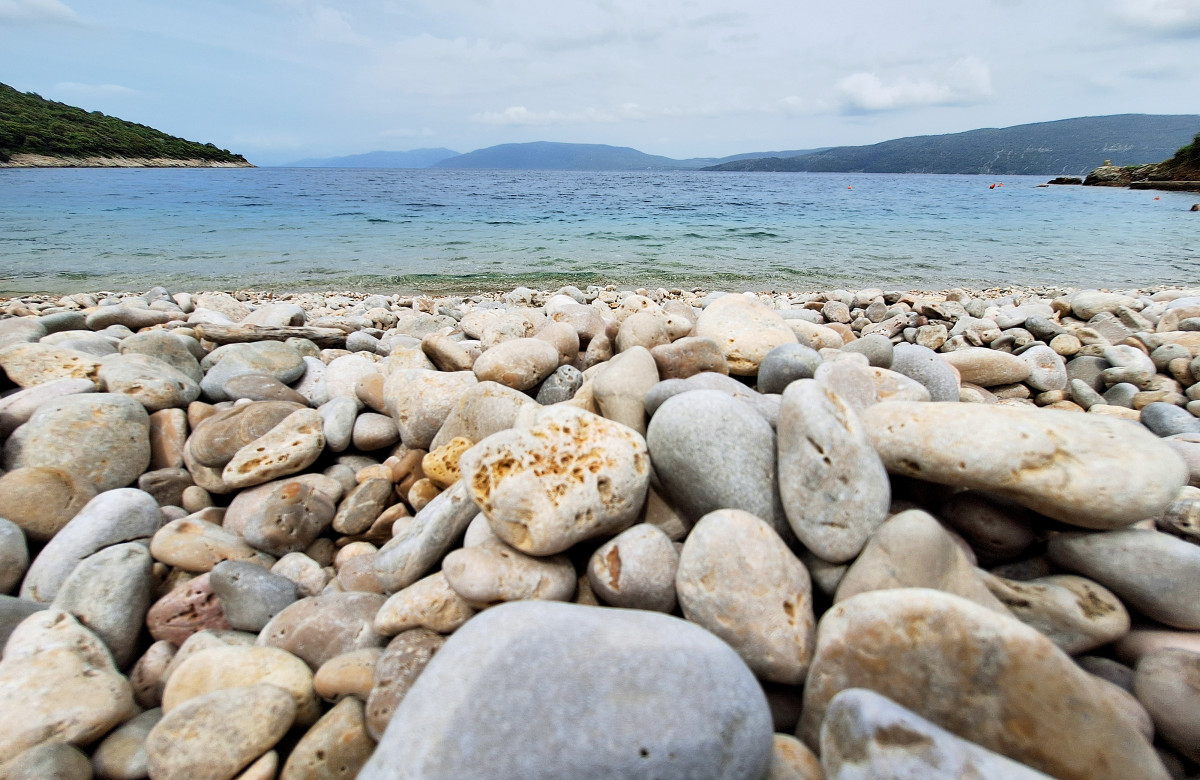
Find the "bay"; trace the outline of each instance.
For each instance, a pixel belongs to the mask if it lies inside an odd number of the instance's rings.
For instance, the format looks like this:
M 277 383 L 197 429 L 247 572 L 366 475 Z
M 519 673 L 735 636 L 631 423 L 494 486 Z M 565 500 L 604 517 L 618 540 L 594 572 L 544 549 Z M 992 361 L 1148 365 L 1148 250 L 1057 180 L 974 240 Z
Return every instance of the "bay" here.
M 790 173 L 622 172 L 262 168 L 258 169 L 10 169 L 0 171 L 0 291 L 11 293 L 143 289 L 160 283 L 173 290 L 232 289 L 470 292 L 526 285 L 545 289 L 569 283 L 768 290 L 803 290 L 872 286 L 899 289 L 1008 286 L 1117 287 L 1196 284 L 1200 279 L 1200 214 L 1187 211 L 1200 194 L 1038 185 L 1045 177 Z

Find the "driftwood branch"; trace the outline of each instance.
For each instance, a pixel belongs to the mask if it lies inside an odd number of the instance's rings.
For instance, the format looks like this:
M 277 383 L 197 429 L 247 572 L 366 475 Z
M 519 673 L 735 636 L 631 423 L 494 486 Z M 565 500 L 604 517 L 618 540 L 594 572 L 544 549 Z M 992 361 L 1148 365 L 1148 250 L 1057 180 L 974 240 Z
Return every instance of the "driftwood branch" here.
M 283 341 L 294 337 L 308 339 L 323 348 L 344 348 L 347 334 L 340 329 L 334 328 L 299 326 L 266 326 L 239 324 L 232 325 L 198 324 L 193 327 L 196 337 L 218 344 L 242 343 L 269 340 Z

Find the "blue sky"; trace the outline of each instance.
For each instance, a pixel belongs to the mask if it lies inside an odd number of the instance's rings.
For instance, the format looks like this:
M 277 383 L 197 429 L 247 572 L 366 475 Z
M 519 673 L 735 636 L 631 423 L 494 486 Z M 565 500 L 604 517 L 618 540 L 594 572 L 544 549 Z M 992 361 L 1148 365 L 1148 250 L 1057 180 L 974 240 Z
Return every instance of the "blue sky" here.
M 614 144 L 679 158 L 875 142 L 897 137 L 1113 113 L 1200 113 L 1200 0 L 847 0 L 841 3 L 774 0 L 675 0 L 669 4 L 627 0 L 263 0 L 170 2 L 159 0 L 0 0 L 0 83 L 237 151 L 262 165 L 310 157 L 443 146 L 463 152 L 499 143 L 544 140 Z

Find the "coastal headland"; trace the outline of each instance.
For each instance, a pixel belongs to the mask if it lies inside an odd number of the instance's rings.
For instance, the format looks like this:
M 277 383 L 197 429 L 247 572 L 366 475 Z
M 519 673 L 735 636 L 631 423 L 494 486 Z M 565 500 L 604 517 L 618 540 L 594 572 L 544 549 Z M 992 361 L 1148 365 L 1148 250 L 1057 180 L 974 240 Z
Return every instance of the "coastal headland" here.
M 1200 288 L 739 291 L 570 287 L 454 295 L 151 291 L 29 295 L 0 300 L 0 697 L 0 774 L 19 776 L 346 778 L 631 777 L 831 778 L 903 770 L 912 776 L 1162 780 L 1196 772 L 1200 633 Z
M 0 161 L 0 168 L 248 168 L 256 167 L 245 161 L 206 160 L 197 158 L 135 157 L 82 156 L 58 156 L 34 154 L 14 154 L 6 161 Z

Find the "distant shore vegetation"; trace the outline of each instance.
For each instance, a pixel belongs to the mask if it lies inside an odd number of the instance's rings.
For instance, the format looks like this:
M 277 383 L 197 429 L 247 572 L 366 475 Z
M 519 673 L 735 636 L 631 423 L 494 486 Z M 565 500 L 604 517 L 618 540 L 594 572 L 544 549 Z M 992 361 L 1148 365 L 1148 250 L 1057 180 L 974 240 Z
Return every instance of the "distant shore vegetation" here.
M 172 136 L 149 127 L 45 99 L 34 93 L 25 93 L 0 83 L 0 162 L 8 162 L 14 155 L 29 154 L 71 158 L 103 157 L 108 158 L 163 158 L 177 160 L 200 160 L 208 162 L 246 164 L 245 158 L 209 143 L 203 144 Z

